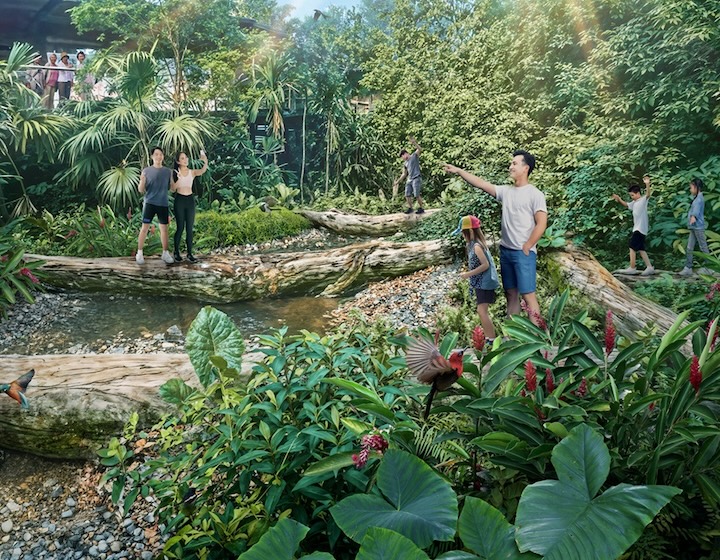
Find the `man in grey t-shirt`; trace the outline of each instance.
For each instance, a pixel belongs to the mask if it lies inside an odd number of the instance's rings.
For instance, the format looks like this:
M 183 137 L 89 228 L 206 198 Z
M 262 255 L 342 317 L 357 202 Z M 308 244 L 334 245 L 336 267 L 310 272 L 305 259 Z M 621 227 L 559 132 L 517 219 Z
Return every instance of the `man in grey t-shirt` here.
M 445 172 L 456 174 L 473 186 L 481 189 L 497 199 L 502 205 L 500 253 L 501 274 L 508 304 L 508 315 L 519 314 L 521 310 L 519 295 L 525 301 L 532 321 L 537 325 L 540 318 L 540 310 L 536 295 L 536 245 L 547 227 L 547 208 L 544 194 L 529 182 L 528 178 L 535 166 L 535 159 L 533 155 L 523 150 L 515 150 L 509 169 L 509 173 L 514 182 L 514 186 L 496 186 L 453 165 L 445 164 Z
M 416 147 L 415 151 L 411 154 L 404 148 L 400 153 L 400 157 L 404 160 L 402 175 L 394 181 L 393 186 L 395 190 L 401 182 L 406 181 L 405 196 L 408 207 L 404 213 L 411 214 L 413 211 L 413 196 L 417 199 L 418 205 L 417 214 L 424 214 L 423 202 L 421 194 L 422 190 L 422 183 L 419 159 L 419 156 L 422 150 L 414 137 L 410 136 L 409 141 Z
M 166 264 L 174 264 L 174 259 L 170 254 L 168 249 L 169 245 L 168 227 L 169 219 L 168 191 L 170 187 L 171 177 L 171 170 L 163 166 L 164 154 L 161 148 L 155 146 L 151 151 L 151 158 L 153 165 L 143 169 L 138 187 L 139 192 L 144 194 L 142 225 L 138 239 L 138 247 L 135 260 L 139 264 L 144 264 L 143 248 L 153 218 L 157 215 L 158 219 L 162 246 L 163 250 L 161 257 Z

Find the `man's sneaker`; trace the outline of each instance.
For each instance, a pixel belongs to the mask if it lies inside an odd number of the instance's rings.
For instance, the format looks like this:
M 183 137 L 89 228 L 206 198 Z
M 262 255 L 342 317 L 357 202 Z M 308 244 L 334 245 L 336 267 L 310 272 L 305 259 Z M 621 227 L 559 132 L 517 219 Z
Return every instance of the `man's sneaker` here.
M 423 214 L 425 212 L 424 208 L 421 207 L 416 210 L 416 214 Z
M 410 214 L 413 213 L 413 209 L 409 207 L 409 208 L 406 209 L 404 213 L 406 214 Z
M 187 259 L 190 263 L 195 264 L 198 262 L 199 262 L 197 258 L 193 257 L 195 256 L 191 254 L 187 254 Z
M 175 262 L 182 262 L 183 258 L 182 257 L 179 253 L 174 253 L 173 257 Z
M 637 275 L 639 271 L 635 268 L 625 268 L 627 269 L 622 269 L 617 271 L 618 274 L 633 275 Z
M 145 262 L 142 250 L 138 250 L 135 256 L 136 263 L 140 265 L 144 264 Z
M 173 264 L 175 261 L 173 257 L 169 252 L 170 251 L 163 251 L 161 258 L 166 264 Z
M 654 267 L 650 266 L 643 270 L 641 274 L 643 276 L 648 276 L 653 275 L 655 274 L 655 270 Z
M 692 268 L 686 267 L 684 267 L 679 273 L 680 276 L 683 276 L 688 277 L 692 275 L 694 273 L 693 272 Z

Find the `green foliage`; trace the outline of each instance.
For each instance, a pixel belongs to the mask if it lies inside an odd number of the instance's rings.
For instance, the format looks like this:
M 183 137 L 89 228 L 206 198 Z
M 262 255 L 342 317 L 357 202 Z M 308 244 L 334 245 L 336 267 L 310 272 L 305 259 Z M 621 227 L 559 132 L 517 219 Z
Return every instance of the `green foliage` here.
M 283 330 L 261 337 L 263 359 L 254 367 L 249 379 L 243 379 L 211 350 L 212 375 L 192 393 L 183 387 L 166 388 L 164 392 L 178 408 L 149 431 L 139 430 L 136 424 L 129 425 L 124 438 L 111 441 L 109 447 L 101 451 L 102 462 L 109 467 L 105 479 L 113 482 L 113 500 L 127 508 L 140 495 L 154 494 L 159 502 L 157 515 L 172 534 L 163 552 L 170 558 L 220 558 L 230 554 L 239 555 L 258 542 L 276 520 L 287 517 L 311 527 L 302 547 L 307 550 L 353 550 L 326 511 L 344 496 L 367 488 L 371 475 L 355 468 L 303 474 L 312 462 L 352 451 L 360 434 L 369 432 L 374 424 L 385 425 L 389 413 L 398 426 L 405 417 L 395 418 L 391 411 L 409 399 L 399 391 L 402 368 L 395 341 L 372 331 L 354 330 L 323 337 L 307 332 L 288 338 Z M 213 348 L 213 341 L 235 339 L 241 335 L 224 321 L 211 318 L 219 312 L 207 310 L 206 328 L 193 330 L 198 346 Z M 354 388 L 366 386 L 367 406 L 362 398 L 349 398 Z M 348 386 L 322 383 L 335 375 Z
M 457 499 L 449 483 L 438 477 L 426 463 L 419 459 L 399 450 L 391 450 L 386 453 L 377 471 L 376 486 L 382 495 L 358 495 L 347 497 L 329 510 L 339 527 L 351 538 L 357 542 L 363 542 L 369 527 L 379 527 L 393 530 L 408 538 L 421 548 L 426 548 L 435 540 L 442 541 L 453 540 L 458 511 Z M 396 476 L 400 472 L 404 473 L 402 477 Z
M 138 214 L 126 216 L 116 212 L 109 206 L 102 207 L 98 206 L 96 210 L 86 211 L 83 204 L 73 212 L 65 212 L 55 215 L 45 210 L 39 215 L 26 218 L 16 226 L 16 236 L 21 237 L 33 252 L 49 255 L 62 255 L 82 257 L 117 257 L 133 255 L 137 247 L 137 238 L 141 225 L 142 215 Z M 146 242 L 145 254 L 159 253 L 161 248 L 159 231 L 151 225 Z
M 553 449 L 552 460 L 559 480 L 538 482 L 525 488 L 518 508 L 516 522 L 517 527 L 516 538 L 521 551 L 531 550 L 549 560 L 582 560 L 590 558 L 614 560 L 637 540 L 646 526 L 680 489 L 669 486 L 632 486 L 624 483 L 607 489 L 601 496 L 596 496 L 610 472 L 610 454 L 601 436 L 586 425 L 578 425 Z M 544 518 L 548 510 L 548 504 L 552 504 L 553 514 L 551 519 Z
M 198 249 L 213 249 L 219 247 L 241 244 L 258 243 L 297 234 L 310 226 L 309 222 L 302 216 L 284 208 L 275 208 L 269 212 L 264 212 L 257 207 L 235 214 L 222 214 L 214 211 L 202 212 L 197 215 L 195 225 L 195 232 Z
M 43 263 L 43 261 L 26 262 L 24 258 L 24 250 L 2 229 L 0 233 L 0 316 L 4 317 L 8 307 L 16 302 L 18 293 L 29 303 L 33 303 L 34 299 L 32 295 L 33 291 L 40 288 L 39 279 L 43 275 L 38 269 Z
M 713 306 L 704 298 L 708 291 L 708 286 L 704 283 L 689 282 L 685 280 L 674 280 L 672 276 L 662 274 L 659 278 L 640 283 L 633 288 L 636 293 L 677 313 L 685 309 L 690 310 L 690 320 L 710 320 L 713 315 Z M 695 300 L 691 306 L 687 306 L 685 302 L 691 299 Z
M 216 378 L 213 363 L 214 359 L 222 359 L 222 369 L 226 370 L 231 368 L 238 372 L 241 368 L 244 349 L 244 340 L 232 321 L 227 315 L 207 305 L 198 314 L 191 324 L 186 337 L 186 350 L 192 364 L 203 386 L 207 388 Z

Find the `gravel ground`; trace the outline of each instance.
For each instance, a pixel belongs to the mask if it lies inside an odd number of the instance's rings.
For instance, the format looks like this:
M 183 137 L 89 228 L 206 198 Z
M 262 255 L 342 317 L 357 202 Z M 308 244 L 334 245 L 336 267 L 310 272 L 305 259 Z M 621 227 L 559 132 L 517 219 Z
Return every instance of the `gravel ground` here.
M 64 560 L 98 559 L 111 560 L 126 558 L 147 560 L 157 558 L 166 536 L 154 518 L 152 497 L 138 503 L 124 518 L 111 503 L 109 489 L 99 484 L 103 471 L 98 463 L 56 461 L 0 450 L 0 560 L 43 559 Z M 430 268 L 405 277 L 374 283 L 332 312 L 331 324 L 353 321 L 359 313 L 371 322 L 382 318 L 396 329 L 432 328 L 437 309 L 450 304 L 448 294 L 457 282 L 457 265 Z M 36 305 L 19 304 L 12 308 L 0 326 L 0 349 L 29 336 L 49 321 L 60 320 L 75 312 L 82 304 L 81 298 L 50 293 L 38 295 Z M 184 338 L 172 327 L 165 333 L 157 333 L 141 339 L 129 340 L 120 335 L 114 341 L 103 341 L 97 347 L 47 348 L 47 352 L 183 352 Z

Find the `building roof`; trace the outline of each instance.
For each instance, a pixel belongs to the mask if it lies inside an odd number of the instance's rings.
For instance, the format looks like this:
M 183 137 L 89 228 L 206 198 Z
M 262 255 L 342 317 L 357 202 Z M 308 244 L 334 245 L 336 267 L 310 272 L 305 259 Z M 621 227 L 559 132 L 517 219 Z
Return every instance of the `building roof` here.
M 8 51 L 15 42 L 29 42 L 40 52 L 51 50 L 83 48 L 93 47 L 98 45 L 95 34 L 79 35 L 71 22 L 70 15 L 66 12 L 78 4 L 80 0 L 0 0 L 0 51 Z

